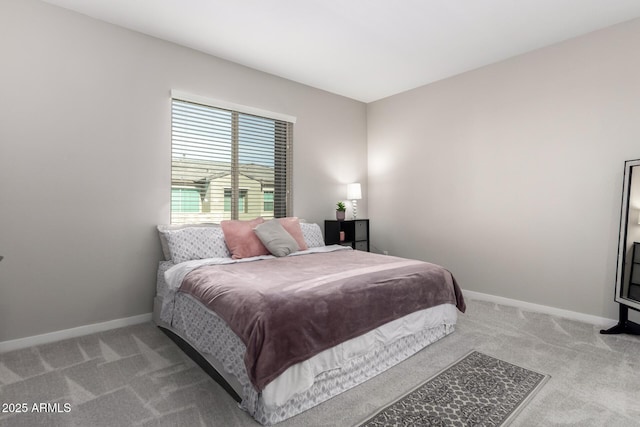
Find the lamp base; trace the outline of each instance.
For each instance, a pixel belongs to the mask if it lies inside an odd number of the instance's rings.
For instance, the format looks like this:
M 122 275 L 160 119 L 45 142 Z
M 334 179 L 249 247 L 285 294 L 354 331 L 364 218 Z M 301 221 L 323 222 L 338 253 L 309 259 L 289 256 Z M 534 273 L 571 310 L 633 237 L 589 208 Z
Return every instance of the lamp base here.
M 352 206 L 353 216 L 353 220 L 356 220 L 357 218 L 357 200 L 352 200 Z

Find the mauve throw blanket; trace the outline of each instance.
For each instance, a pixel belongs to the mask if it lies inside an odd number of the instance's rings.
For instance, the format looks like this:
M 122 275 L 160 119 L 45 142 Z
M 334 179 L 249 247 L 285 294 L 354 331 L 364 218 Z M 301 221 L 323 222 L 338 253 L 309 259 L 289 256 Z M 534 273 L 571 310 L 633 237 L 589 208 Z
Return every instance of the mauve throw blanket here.
M 442 267 L 424 262 L 357 251 L 337 251 L 232 264 L 203 266 L 192 271 L 184 279 L 179 291 L 191 294 L 219 315 L 241 339 L 246 346 L 245 362 L 248 375 L 258 392 L 289 367 L 342 342 L 363 334 L 388 322 L 419 310 L 446 303 L 455 304 L 460 311 L 465 312 L 465 305 L 461 291 L 452 275 Z

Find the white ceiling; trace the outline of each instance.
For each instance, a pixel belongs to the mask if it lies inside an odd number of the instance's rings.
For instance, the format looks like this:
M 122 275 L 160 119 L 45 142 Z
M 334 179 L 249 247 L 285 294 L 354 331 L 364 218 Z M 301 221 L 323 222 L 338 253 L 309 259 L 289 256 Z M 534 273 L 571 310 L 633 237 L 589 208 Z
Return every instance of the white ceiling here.
M 225 0 L 44 0 L 49 3 L 77 11 L 92 17 L 186 46 L 256 69 L 364 102 L 369 102 L 445 78 L 640 16 L 640 0 Z

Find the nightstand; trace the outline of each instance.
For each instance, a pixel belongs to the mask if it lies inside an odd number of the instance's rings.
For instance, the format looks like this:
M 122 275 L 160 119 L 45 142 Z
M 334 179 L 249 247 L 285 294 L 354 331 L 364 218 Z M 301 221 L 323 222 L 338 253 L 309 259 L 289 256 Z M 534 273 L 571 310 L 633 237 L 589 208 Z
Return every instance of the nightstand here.
M 346 220 L 342 221 L 332 220 L 325 220 L 325 244 L 328 245 L 337 244 L 349 246 L 356 250 L 366 251 L 370 251 L 369 234 L 369 219 L 356 219 L 354 220 Z M 339 237 L 341 231 L 345 232 L 345 239 L 341 242 Z

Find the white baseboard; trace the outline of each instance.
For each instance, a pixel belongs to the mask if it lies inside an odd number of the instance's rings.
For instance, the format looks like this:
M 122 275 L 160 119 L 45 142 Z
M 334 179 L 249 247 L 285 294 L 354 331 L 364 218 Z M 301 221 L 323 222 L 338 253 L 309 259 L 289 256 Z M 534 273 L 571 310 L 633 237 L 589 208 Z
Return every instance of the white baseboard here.
M 141 323 L 147 322 L 152 320 L 152 313 L 145 314 L 98 323 L 53 332 L 34 336 L 0 342 L 0 353 L 21 349 L 36 345 L 45 344 L 66 339 L 73 338 L 94 333 Z
M 152 313 L 140 315 L 103 322 L 24 338 L 0 342 L 0 353 L 21 349 L 36 345 L 44 344 L 117 328 L 152 321 Z M 472 291 L 464 290 L 464 296 L 470 299 L 491 302 L 503 305 L 512 306 L 535 312 L 543 313 L 604 327 L 609 327 L 617 323 L 617 320 L 600 317 L 553 307 Z
M 595 325 L 601 327 L 610 327 L 616 324 L 617 320 L 600 317 L 572 311 L 513 299 L 472 291 L 464 290 L 462 294 L 470 299 L 491 302 L 503 305 L 512 306 L 534 312 L 539 312 L 578 321 Z

